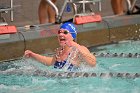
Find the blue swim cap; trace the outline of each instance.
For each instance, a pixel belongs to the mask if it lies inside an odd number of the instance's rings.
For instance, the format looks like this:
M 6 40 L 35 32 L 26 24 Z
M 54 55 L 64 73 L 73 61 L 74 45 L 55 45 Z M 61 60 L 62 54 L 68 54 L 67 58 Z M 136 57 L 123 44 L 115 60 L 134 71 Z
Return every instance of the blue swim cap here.
M 65 23 L 60 26 L 60 29 L 64 29 L 68 30 L 71 34 L 74 40 L 75 38 L 76 40 L 77 32 L 76 30 L 77 30 L 74 24 L 70 22 L 67 22 Z

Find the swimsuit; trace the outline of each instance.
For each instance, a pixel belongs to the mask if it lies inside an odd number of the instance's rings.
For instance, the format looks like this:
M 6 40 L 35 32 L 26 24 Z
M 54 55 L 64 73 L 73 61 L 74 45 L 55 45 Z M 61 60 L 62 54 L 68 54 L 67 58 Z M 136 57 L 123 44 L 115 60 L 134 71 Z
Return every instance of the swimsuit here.
M 54 65 L 54 68 L 67 70 L 70 71 L 72 71 L 78 69 L 78 67 L 72 64 L 73 58 L 75 58 L 75 54 L 77 54 L 77 52 L 76 48 L 73 47 L 71 52 L 69 54 L 67 58 L 65 59 L 67 60 L 61 61 L 56 61 Z
M 69 65 L 66 60 L 61 62 L 57 61 L 55 62 L 54 67 L 54 68 L 61 69 L 65 66 L 67 65 L 67 70 L 71 71 L 73 69 L 74 65 L 70 63 Z M 67 63 L 67 64 L 66 65 L 66 63 Z

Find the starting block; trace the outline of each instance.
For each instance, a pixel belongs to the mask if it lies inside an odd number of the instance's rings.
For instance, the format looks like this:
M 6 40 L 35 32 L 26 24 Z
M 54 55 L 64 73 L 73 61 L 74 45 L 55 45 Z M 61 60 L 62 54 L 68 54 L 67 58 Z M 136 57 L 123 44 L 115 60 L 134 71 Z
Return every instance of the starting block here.
M 76 15 L 74 19 L 75 24 L 78 24 L 76 25 L 81 24 L 89 23 L 98 22 L 102 21 L 102 19 L 101 15 L 97 14 L 93 14 L 89 15 Z
M 17 30 L 15 26 L 11 26 L 5 25 L 7 26 L 0 26 L 0 35 L 5 34 L 13 34 L 17 32 Z

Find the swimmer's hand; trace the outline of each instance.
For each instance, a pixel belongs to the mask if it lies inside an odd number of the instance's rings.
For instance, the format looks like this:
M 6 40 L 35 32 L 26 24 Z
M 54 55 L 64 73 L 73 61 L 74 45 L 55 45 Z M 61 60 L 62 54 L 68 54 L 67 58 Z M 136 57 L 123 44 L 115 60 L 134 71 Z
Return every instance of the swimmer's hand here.
M 32 51 L 28 50 L 26 50 L 24 54 L 24 57 L 28 57 L 26 58 L 32 57 L 33 53 Z

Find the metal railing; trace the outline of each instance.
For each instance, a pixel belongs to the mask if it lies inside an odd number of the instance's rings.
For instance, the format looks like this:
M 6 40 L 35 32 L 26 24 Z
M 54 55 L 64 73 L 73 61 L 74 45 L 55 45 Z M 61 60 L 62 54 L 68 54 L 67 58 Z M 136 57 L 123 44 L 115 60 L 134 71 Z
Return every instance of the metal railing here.
M 77 14 L 77 4 L 82 4 L 82 11 L 83 9 L 82 13 L 85 13 L 85 6 L 86 8 L 85 4 L 88 3 L 93 4 L 94 5 L 97 1 L 99 5 L 99 11 L 101 11 L 101 0 L 65 0 L 63 5 L 61 9 L 60 10 L 59 12 L 58 9 L 54 3 L 53 4 L 51 0 L 46 0 L 50 5 L 51 6 L 52 6 L 55 11 L 56 17 L 55 15 L 56 19 L 56 22 L 59 23 L 60 23 L 65 9 L 67 5 L 68 4 L 72 4 L 74 11 L 74 15 Z
M 127 0 L 128 10 L 128 11 L 132 12 L 130 11 L 133 11 L 135 5 L 137 0 L 133 0 L 132 4 L 130 1 L 131 0 Z
M 5 21 L 4 17 L 2 17 L 2 13 L 8 13 L 6 12 L 10 11 L 10 20 L 13 21 L 14 20 L 13 17 L 14 16 L 13 11 L 13 0 L 10 0 L 10 7 L 6 7 L 0 8 L 0 19 L 3 19 L 4 23 L 6 20 Z

